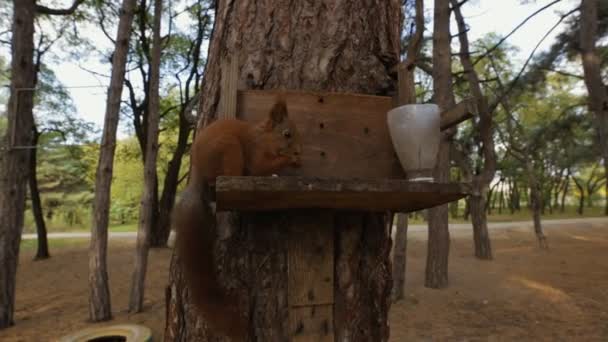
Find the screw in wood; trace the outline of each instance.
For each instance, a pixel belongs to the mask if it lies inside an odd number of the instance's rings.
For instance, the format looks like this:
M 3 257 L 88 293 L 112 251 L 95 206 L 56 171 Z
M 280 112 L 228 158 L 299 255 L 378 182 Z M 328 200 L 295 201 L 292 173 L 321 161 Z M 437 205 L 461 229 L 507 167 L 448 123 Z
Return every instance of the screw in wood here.
M 301 334 L 303 332 L 304 328 L 303 322 L 299 321 L 295 331 L 295 334 Z
M 322 324 L 322 328 L 324 335 L 328 335 L 329 333 L 329 322 L 326 320 L 324 320 Z

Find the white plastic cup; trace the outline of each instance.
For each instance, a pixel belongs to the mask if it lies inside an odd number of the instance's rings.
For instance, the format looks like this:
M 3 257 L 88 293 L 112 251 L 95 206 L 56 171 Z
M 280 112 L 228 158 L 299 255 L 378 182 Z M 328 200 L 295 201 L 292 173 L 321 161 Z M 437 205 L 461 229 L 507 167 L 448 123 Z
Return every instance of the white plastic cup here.
M 440 114 L 439 107 L 435 104 L 409 104 L 394 108 L 387 113 L 387 122 L 392 142 L 401 165 L 406 173 L 408 180 L 415 181 L 433 181 L 433 170 L 436 164 L 440 141 Z

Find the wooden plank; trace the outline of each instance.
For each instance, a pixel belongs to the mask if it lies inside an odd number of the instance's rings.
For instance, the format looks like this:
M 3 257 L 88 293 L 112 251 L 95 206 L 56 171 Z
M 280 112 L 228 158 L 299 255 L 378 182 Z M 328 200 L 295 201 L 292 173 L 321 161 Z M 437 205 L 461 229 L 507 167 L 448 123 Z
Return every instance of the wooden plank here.
M 285 170 L 281 175 L 293 175 L 323 177 L 362 178 L 403 178 L 404 174 L 393 148 L 386 122 L 386 113 L 392 108 L 391 97 L 372 96 L 352 94 L 288 91 L 248 90 L 238 92 L 238 114 L 240 118 L 250 121 L 265 119 L 278 96 L 282 96 L 287 104 L 289 115 L 298 127 L 303 145 L 301 168 Z
M 463 183 L 412 182 L 404 180 L 374 179 L 343 179 L 295 177 L 218 177 L 216 184 L 216 196 L 217 210 L 242 210 L 263 211 L 283 209 L 333 209 L 375 211 L 382 212 L 388 210 L 404 212 L 409 212 L 432 207 L 460 199 L 470 193 L 470 185 Z
M 221 62 L 221 90 L 218 114 L 218 118 L 233 118 L 237 117 L 237 102 L 238 80 L 238 54 L 231 54 L 229 58 L 224 58 Z
M 394 107 L 392 97 L 342 93 L 272 90 L 239 90 L 237 97 L 237 117 L 247 121 L 255 121 L 265 119 L 279 95 L 286 101 L 290 117 L 296 123 L 303 143 L 302 168 L 285 170 L 281 175 L 292 175 L 322 177 L 361 178 L 404 178 L 404 173 L 393 148 L 386 121 L 386 113 Z M 475 113 L 475 102 L 468 99 L 442 113 L 441 126 L 442 130 L 452 127 L 469 118 Z
M 441 118 L 440 129 L 445 130 L 452 127 L 457 125 L 462 122 L 473 117 L 475 115 L 477 115 L 477 110 L 475 100 L 472 98 L 467 98 L 453 107 L 441 113 Z
M 289 280 L 288 291 L 288 299 L 290 307 L 299 306 L 306 306 L 333 303 L 333 217 L 330 211 L 311 211 L 291 215 L 291 224 L 288 247 L 288 276 Z
M 292 342 L 334 342 L 333 309 L 333 305 L 316 305 L 312 306 L 304 306 L 290 309 L 290 333 Z

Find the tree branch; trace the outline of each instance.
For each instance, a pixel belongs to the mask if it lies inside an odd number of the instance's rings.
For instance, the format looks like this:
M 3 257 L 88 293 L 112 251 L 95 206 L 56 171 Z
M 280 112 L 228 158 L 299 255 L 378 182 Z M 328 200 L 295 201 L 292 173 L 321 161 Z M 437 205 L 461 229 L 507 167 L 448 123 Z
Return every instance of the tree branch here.
M 85 1 L 86 0 L 75 0 L 73 4 L 69 8 L 65 9 L 55 9 L 49 8 L 45 6 L 40 5 L 36 5 L 36 12 L 40 14 L 55 15 L 68 15 L 73 14 L 79 5 Z
M 565 14 L 561 16 L 559 20 L 551 27 L 539 41 L 534 48 L 528 57 L 526 61 L 517 75 L 511 82 L 508 87 L 494 103 L 489 107 L 492 112 L 498 105 L 502 100 L 504 98 L 514 89 L 526 68 L 530 62 L 536 51 L 540 45 L 548 36 L 565 18 L 578 10 L 578 7 Z
M 538 14 L 550 7 L 561 1 L 562 0 L 555 0 L 536 11 L 529 16 L 525 19 L 519 24 L 510 32 L 497 43 L 492 47 L 486 51 L 483 55 L 479 56 L 472 64 L 475 65 L 482 59 L 488 55 L 496 49 L 507 39 L 512 35 L 528 21 Z

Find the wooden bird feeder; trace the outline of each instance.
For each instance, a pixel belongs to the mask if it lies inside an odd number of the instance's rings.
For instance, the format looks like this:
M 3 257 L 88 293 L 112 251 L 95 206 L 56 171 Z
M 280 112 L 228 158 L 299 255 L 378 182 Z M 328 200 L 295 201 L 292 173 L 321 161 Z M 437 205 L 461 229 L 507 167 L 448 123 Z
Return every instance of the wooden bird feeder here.
M 233 63 L 225 62 L 223 68 L 222 95 L 220 102 L 220 113 L 247 121 L 255 121 L 265 118 L 280 94 L 287 104 L 289 115 L 299 130 L 303 146 L 301 168 L 287 170 L 278 177 L 217 177 L 215 189 L 216 207 L 218 211 L 275 211 L 294 216 L 289 230 L 288 273 L 289 326 L 292 341 L 333 341 L 334 265 L 334 229 L 329 211 L 340 210 L 385 212 L 389 211 L 408 212 L 429 208 L 460 199 L 470 193 L 470 185 L 461 183 L 408 182 L 392 146 L 385 115 L 395 105 L 392 97 L 325 92 L 237 90 L 237 71 Z M 472 116 L 475 106 L 470 99 L 442 112 L 441 130 L 452 127 Z M 298 214 L 299 209 L 316 210 L 314 216 Z

